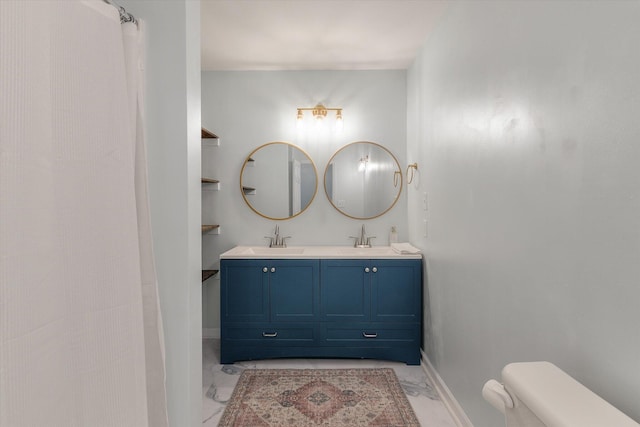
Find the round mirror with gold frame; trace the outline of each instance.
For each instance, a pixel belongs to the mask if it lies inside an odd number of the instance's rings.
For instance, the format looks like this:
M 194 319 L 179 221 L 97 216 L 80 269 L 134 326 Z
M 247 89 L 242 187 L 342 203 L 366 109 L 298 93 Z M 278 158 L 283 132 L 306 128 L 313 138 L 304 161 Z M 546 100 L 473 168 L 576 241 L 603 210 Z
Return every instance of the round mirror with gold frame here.
M 292 144 L 285 142 L 270 142 L 257 148 L 250 153 L 245 160 L 240 175 L 240 188 L 243 199 L 254 212 L 263 217 L 274 220 L 284 220 L 292 218 L 300 214 L 310 206 L 317 192 L 318 179 L 316 167 L 309 155 L 302 149 Z
M 356 219 L 370 219 L 378 217 L 390 210 L 397 202 L 402 190 L 403 181 L 401 169 L 398 161 L 390 151 L 381 145 L 373 142 L 363 141 L 357 141 L 349 144 L 341 148 L 331 157 L 325 170 L 324 179 L 325 192 L 329 201 L 338 211 L 347 216 Z

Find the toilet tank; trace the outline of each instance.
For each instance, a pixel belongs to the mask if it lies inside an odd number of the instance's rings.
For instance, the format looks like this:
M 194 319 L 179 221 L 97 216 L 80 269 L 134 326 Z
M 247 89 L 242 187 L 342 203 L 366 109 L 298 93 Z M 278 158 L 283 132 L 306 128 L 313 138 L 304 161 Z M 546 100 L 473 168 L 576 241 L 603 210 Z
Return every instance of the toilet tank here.
M 530 427 L 534 426 L 557 427 L 640 427 L 639 424 L 577 381 L 553 364 L 548 362 L 525 362 L 506 365 L 502 370 L 503 390 L 495 380 L 488 381 L 483 390 L 484 397 L 505 414 L 508 427 Z

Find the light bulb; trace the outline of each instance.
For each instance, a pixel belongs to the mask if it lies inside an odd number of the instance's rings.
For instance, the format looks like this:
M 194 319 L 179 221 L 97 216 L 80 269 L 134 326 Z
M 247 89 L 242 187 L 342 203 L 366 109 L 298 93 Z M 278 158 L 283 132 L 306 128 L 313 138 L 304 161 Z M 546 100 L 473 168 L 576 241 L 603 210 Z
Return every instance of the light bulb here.
M 360 159 L 358 168 L 358 172 L 365 172 L 367 167 L 368 159 L 368 155 Z
M 344 128 L 344 124 L 342 115 L 341 110 L 338 110 L 336 114 L 336 120 L 335 127 L 337 132 L 342 132 L 343 128 Z
M 303 115 L 302 110 L 298 109 L 296 121 L 296 127 L 298 130 L 302 130 L 304 126 L 304 119 Z

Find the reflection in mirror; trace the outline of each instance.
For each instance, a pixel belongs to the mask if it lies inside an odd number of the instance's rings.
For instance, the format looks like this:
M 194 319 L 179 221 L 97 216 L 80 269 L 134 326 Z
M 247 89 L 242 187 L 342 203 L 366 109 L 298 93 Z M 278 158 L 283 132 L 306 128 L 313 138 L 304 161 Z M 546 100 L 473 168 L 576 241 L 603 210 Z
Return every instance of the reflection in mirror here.
M 317 174 L 315 165 L 306 152 L 291 144 L 284 142 L 271 142 L 259 147 L 249 154 L 242 167 L 240 179 L 241 193 L 245 201 L 252 210 L 263 217 L 276 220 L 285 220 L 296 216 L 303 212 L 311 203 L 317 191 Z
M 371 219 L 382 215 L 392 208 L 399 198 L 402 188 L 402 175 L 399 163 L 392 153 L 382 146 L 372 142 L 361 141 L 349 144 L 337 151 L 330 160 L 325 171 L 324 181 L 325 191 L 329 200 L 336 209 L 345 215 L 357 219 Z

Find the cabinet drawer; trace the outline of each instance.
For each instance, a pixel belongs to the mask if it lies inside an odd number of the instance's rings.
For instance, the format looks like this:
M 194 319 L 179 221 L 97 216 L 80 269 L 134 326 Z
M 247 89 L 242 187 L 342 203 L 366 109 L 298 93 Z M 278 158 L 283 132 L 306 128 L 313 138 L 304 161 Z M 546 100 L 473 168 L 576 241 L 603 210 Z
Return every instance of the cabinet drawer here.
M 363 323 L 361 324 L 345 324 L 341 325 L 329 324 L 323 325 L 321 338 L 324 345 L 373 346 L 371 347 L 379 346 L 402 345 L 416 344 L 420 342 L 420 331 L 419 324 L 399 324 L 377 323 Z
M 241 324 L 235 325 L 231 324 L 224 328 L 222 332 L 222 340 L 230 343 L 235 342 L 239 344 L 246 344 L 253 343 L 261 345 L 277 345 L 281 344 L 292 345 L 310 345 L 317 342 L 318 334 L 317 326 L 310 324 L 287 325 L 277 324 L 260 325 L 258 324 Z

